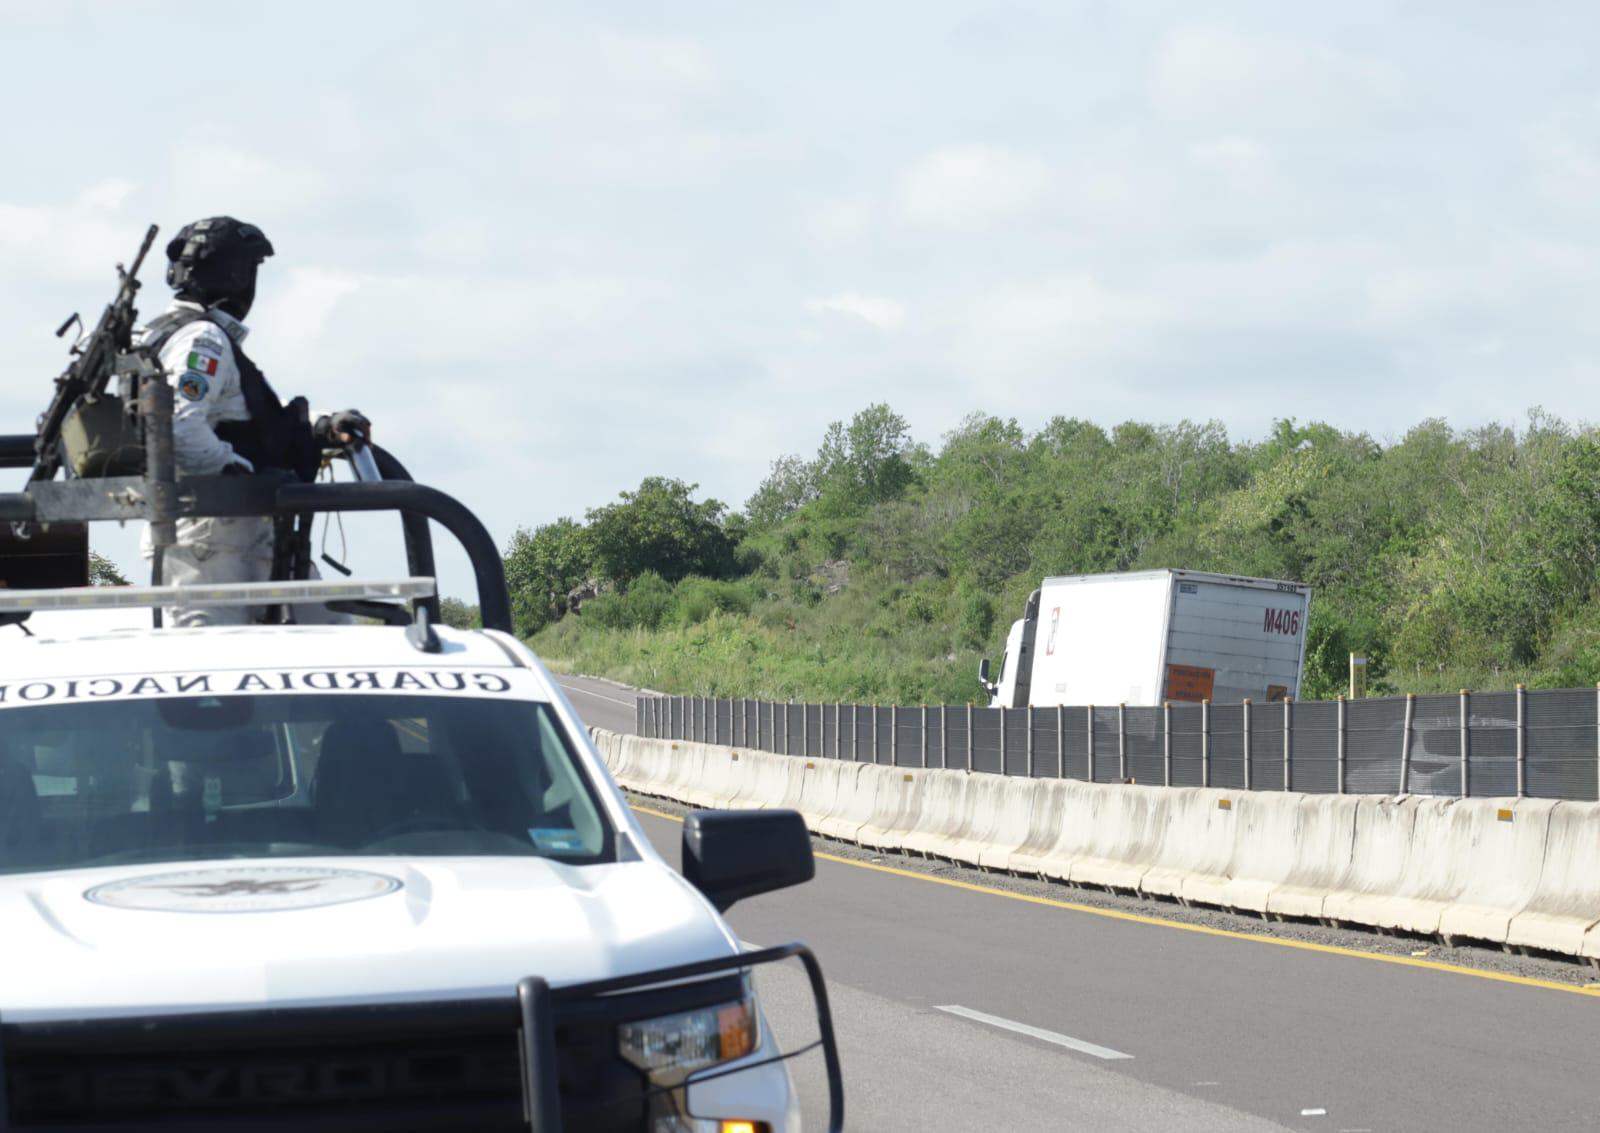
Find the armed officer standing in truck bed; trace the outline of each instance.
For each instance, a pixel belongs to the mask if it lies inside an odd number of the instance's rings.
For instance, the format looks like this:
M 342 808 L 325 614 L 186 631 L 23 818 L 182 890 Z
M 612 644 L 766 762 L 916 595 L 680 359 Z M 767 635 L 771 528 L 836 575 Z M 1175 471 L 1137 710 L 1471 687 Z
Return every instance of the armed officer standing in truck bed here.
M 138 344 L 167 373 L 175 392 L 173 439 L 179 477 L 289 470 L 306 482 L 315 478 L 322 448 L 369 440 L 371 423 L 355 409 L 324 416 L 312 423 L 303 397 L 284 405 L 241 347 L 249 330 L 243 322 L 254 301 L 258 268 L 275 250 L 259 227 L 220 215 L 187 224 L 167 246 L 167 281 L 177 295 L 171 307 L 144 328 Z M 274 559 L 274 521 L 265 517 L 180 519 L 176 543 L 164 556 L 163 582 L 172 585 L 269 581 Z M 170 610 L 168 624 L 179 626 L 242 624 L 251 618 L 247 607 Z

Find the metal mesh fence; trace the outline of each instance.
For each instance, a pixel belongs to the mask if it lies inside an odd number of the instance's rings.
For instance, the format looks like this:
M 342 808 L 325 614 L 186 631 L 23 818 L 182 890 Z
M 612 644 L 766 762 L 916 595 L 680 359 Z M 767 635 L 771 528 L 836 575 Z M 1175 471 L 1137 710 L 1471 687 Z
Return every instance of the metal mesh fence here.
M 1326 702 L 1207 705 L 995 708 L 961 705 L 918 707 L 780 703 L 689 697 L 642 697 L 635 707 L 635 726 L 642 735 L 748 748 L 788 755 L 1047 778 L 1280 791 L 1593 799 L 1600 797 L 1600 692 L 1599 688 L 1398 697 Z

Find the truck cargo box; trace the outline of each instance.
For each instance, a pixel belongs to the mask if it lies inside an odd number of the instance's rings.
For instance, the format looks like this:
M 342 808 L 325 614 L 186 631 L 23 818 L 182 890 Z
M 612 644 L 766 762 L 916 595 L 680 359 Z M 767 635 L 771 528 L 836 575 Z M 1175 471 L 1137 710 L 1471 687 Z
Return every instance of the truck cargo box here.
M 1170 569 L 1157 571 L 1046 578 L 1021 620 L 1013 626 L 992 703 L 1007 705 L 1157 705 L 1167 700 L 1224 703 L 1275 701 L 1299 695 L 1311 588 L 1291 582 Z

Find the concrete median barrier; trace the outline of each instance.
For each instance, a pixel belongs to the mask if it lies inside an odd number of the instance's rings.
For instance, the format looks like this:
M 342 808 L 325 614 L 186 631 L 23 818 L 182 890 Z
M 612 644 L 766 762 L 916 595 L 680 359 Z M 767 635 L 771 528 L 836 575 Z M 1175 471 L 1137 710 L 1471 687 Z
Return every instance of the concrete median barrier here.
M 1449 858 L 1454 864 L 1437 896 L 1445 902 L 1437 932 L 1447 941 L 1464 938 L 1504 945 L 1508 938 L 1510 922 L 1537 893 L 1544 865 L 1550 821 L 1556 801 L 1544 799 L 1485 799 L 1454 807 L 1451 842 L 1433 857 Z
M 1027 805 L 1024 793 L 1031 794 L 1032 780 L 980 774 L 969 776 L 961 821 L 949 839 L 945 855 L 956 861 L 985 868 L 1005 868 L 1005 855 L 1026 838 Z
M 1552 801 L 1320 795 L 1038 780 L 962 771 L 906 769 L 617 735 L 596 730 L 594 742 L 619 782 L 631 789 L 704 806 L 791 807 L 819 834 L 876 848 L 900 849 L 977 866 L 1281 917 L 1300 917 L 1442 937 L 1478 940 L 1600 960 L 1600 804 Z
M 1081 815 L 1069 815 L 1068 804 L 1076 798 L 1070 790 L 1074 783 L 1061 780 L 1040 780 L 1033 784 L 1033 802 L 1024 841 L 1009 853 L 1006 868 L 1012 873 L 1041 877 L 1057 876 L 1049 872 L 1053 853 L 1062 841 L 1063 833 L 1069 823 L 1075 827 L 1081 826 Z M 1065 872 L 1059 875 L 1062 880 L 1067 876 Z
M 924 775 L 922 786 L 922 811 L 912 829 L 906 833 L 902 841 L 902 850 L 927 856 L 948 858 L 957 832 L 963 828 L 968 786 L 975 776 L 965 771 L 939 771 Z
M 1053 793 L 1059 797 L 1061 806 L 1059 827 L 1053 843 L 1038 854 L 1026 846 L 1013 855 L 1013 861 L 1023 867 L 1018 872 L 1037 872 L 1038 876 L 1070 883 L 1075 865 L 1091 856 L 1096 830 L 1094 823 L 1096 796 L 1104 792 L 1101 785 L 1072 780 L 1055 782 Z
M 1594 930 L 1600 923 L 1600 803 L 1563 801 L 1553 804 L 1548 818 L 1542 868 L 1535 891 L 1525 905 L 1510 920 L 1505 943 L 1513 947 L 1545 950 L 1570 955 L 1600 956 L 1600 942 Z
M 915 828 L 921 812 L 923 789 L 929 777 L 938 773 L 885 767 L 876 769 L 878 781 L 872 817 L 859 828 L 856 839 L 862 844 L 877 849 L 901 849 L 908 833 Z
M 1084 821 L 1090 834 L 1082 854 L 1071 860 L 1069 882 L 1138 892 L 1143 876 L 1153 863 L 1166 828 L 1170 796 L 1161 788 L 1099 784 L 1084 784 Z
M 1284 808 L 1259 809 L 1252 807 L 1240 839 L 1229 896 L 1234 906 L 1281 918 L 1324 919 L 1324 904 L 1329 894 L 1342 888 L 1351 870 L 1359 796 L 1300 795 L 1293 811 L 1291 828 L 1285 831 L 1280 824 L 1286 816 Z M 1265 909 L 1257 909 L 1247 895 L 1255 878 L 1273 877 L 1276 881 L 1265 895 Z M 1280 860 L 1287 863 L 1280 876 L 1277 867 Z
M 1228 869 L 1234 850 L 1239 802 L 1227 792 L 1213 789 L 1177 788 L 1165 791 L 1167 815 L 1149 867 L 1141 874 L 1139 890 L 1149 895 L 1169 897 L 1202 904 L 1219 904 L 1218 894 L 1228 880 Z
M 860 828 L 871 820 L 885 769 L 868 764 L 848 764 L 841 764 L 832 806 L 818 821 L 814 829 L 823 836 L 848 841 L 856 841 Z
M 1342 871 L 1323 901 L 1322 916 L 1324 920 L 1382 927 L 1392 927 L 1376 917 L 1380 906 L 1400 890 L 1404 882 L 1414 829 L 1417 799 L 1369 796 L 1361 799 L 1357 806 L 1348 868 Z
M 854 783 L 854 764 L 828 760 L 806 761 L 815 763 L 814 767 L 807 768 L 802 787 L 798 809 L 805 819 L 809 828 L 815 832 L 820 832 L 821 823 L 829 814 L 837 801 L 843 779 L 848 771 L 852 788 Z

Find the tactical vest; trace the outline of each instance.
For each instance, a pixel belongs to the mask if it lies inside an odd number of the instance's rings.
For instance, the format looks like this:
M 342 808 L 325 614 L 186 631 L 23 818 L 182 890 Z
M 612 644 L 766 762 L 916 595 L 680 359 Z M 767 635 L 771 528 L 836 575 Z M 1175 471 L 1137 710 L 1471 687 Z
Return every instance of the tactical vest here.
M 278 469 L 293 471 L 304 483 L 314 481 L 320 464 L 320 448 L 313 436 L 308 403 L 302 396 L 283 404 L 259 368 L 227 333 L 226 328 L 207 312 L 180 307 L 158 317 L 149 324 L 139 349 L 156 362 L 162 349 L 177 331 L 196 321 L 207 321 L 227 335 L 240 375 L 241 391 L 249 416 L 249 420 L 219 422 L 212 430 L 259 471 Z

